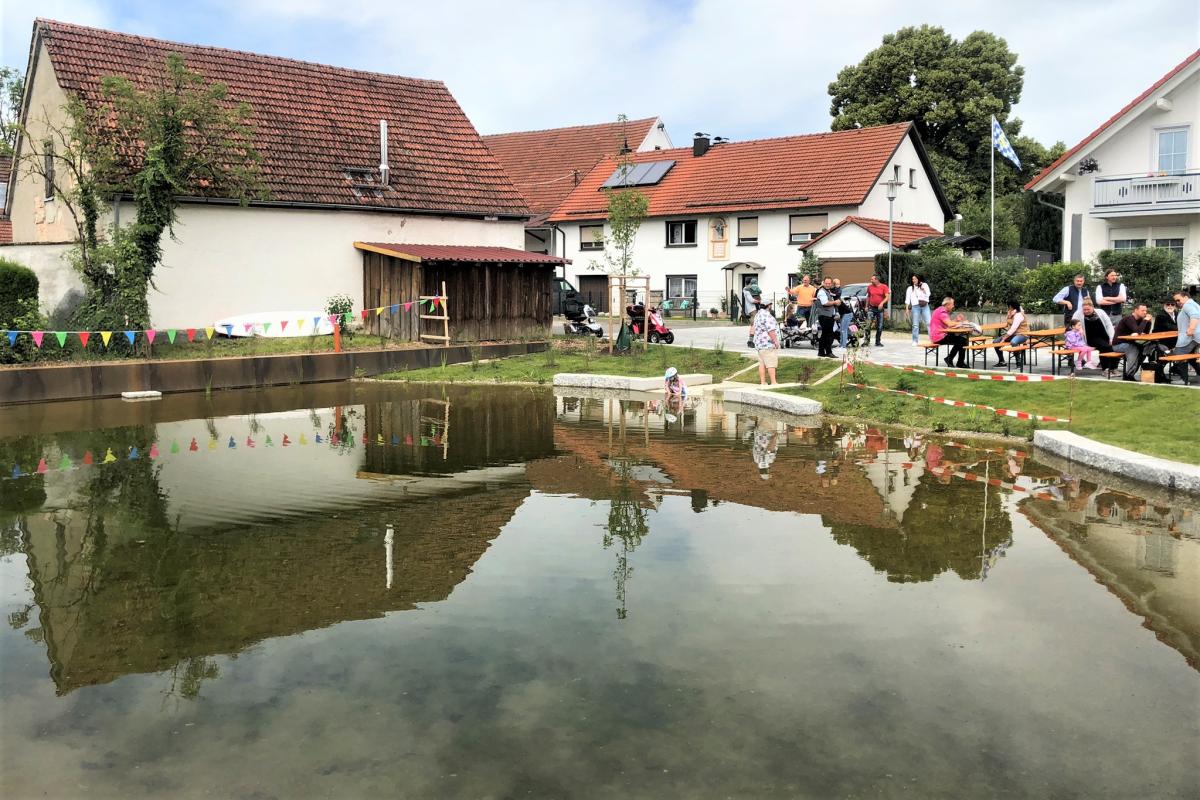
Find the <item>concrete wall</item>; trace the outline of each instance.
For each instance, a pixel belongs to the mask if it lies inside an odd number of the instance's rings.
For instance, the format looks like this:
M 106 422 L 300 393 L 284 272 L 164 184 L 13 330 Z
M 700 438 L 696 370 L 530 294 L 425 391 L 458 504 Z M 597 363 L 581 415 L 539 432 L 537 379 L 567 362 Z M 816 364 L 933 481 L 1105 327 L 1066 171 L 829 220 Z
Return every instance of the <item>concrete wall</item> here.
M 660 130 L 659 125 L 663 123 L 660 117 L 651 128 L 649 132 L 641 143 L 635 149 L 640 152 L 651 151 L 657 149 L 672 149 L 674 145 L 664 126 Z
M 1098 172 L 1081 176 L 1077 174 L 1063 185 L 1067 210 L 1063 236 L 1063 252 L 1069 259 L 1071 242 L 1070 220 L 1072 214 L 1082 214 L 1081 256 L 1084 261 L 1091 261 L 1099 251 L 1111 247 L 1112 240 L 1122 238 L 1175 238 L 1184 237 L 1185 262 L 1190 262 L 1193 279 L 1200 254 L 1200 213 L 1172 214 L 1169 208 L 1160 213 L 1120 218 L 1094 216 L 1090 214 L 1095 196 L 1094 181 L 1098 179 L 1157 171 L 1157 132 L 1160 128 L 1185 126 L 1189 127 L 1187 168 L 1191 171 L 1200 168 L 1200 73 L 1196 73 L 1165 93 L 1159 93 L 1148 99 L 1134 116 L 1097 145 L 1084 151 L 1067 165 L 1071 174 L 1080 157 L 1090 157 L 1096 160 L 1100 168 Z M 1172 108 L 1164 111 L 1157 108 L 1153 101 L 1164 96 L 1171 102 Z
M 817 257 L 824 258 L 873 257 L 876 253 L 887 253 L 887 243 L 857 225 L 848 224 L 825 237 L 810 247 L 808 251 Z
M 43 309 L 50 312 L 57 310 L 70 292 L 82 292 L 82 284 L 78 276 L 67 263 L 66 255 L 71 248 L 71 244 L 10 244 L 0 246 L 0 258 L 12 260 L 33 270 L 39 278 L 39 300 Z

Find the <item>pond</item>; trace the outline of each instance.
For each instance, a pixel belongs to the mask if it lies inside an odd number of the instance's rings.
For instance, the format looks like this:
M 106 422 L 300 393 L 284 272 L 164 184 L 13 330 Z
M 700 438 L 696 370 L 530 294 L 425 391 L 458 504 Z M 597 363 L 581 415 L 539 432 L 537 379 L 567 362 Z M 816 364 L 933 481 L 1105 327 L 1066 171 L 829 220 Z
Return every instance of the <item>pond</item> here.
M 706 399 L 684 409 L 626 399 L 554 396 L 549 390 L 352 384 L 171 396 L 154 403 L 58 403 L 0 409 L 0 759 L 0 796 L 23 797 L 561 797 L 1196 797 L 1200 723 L 1200 510 L 1195 499 L 1082 473 L 997 442 L 958 442 L 816 419 L 807 425 Z

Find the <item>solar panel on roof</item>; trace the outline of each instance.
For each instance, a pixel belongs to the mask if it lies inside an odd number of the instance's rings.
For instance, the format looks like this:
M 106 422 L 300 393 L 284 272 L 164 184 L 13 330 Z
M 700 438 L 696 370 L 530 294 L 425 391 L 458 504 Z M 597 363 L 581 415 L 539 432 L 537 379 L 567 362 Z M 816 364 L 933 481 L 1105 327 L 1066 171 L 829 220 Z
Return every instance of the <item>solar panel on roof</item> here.
M 623 186 L 633 186 L 654 185 L 658 183 L 676 163 L 673 159 L 664 161 L 648 162 L 630 165 L 626 168 L 620 167 L 602 184 L 601 188 L 611 188 Z

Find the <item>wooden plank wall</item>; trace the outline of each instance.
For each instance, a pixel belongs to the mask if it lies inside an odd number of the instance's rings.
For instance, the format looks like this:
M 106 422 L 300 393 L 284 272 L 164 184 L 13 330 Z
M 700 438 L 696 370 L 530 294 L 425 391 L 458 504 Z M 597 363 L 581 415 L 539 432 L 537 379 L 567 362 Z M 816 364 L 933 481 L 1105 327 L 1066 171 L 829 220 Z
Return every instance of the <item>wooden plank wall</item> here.
M 498 263 L 475 263 L 460 262 L 445 264 L 423 264 L 422 294 L 430 295 L 439 293 L 442 280 L 446 283 L 450 312 L 450 336 L 453 341 L 498 340 L 547 335 L 551 324 L 551 280 L 555 271 L 552 266 L 517 265 Z M 441 333 L 441 322 L 425 320 L 424 333 Z
M 367 309 L 415 300 L 420 293 L 421 264 L 376 253 L 364 251 L 364 276 L 363 301 Z M 371 314 L 363 323 L 367 332 L 374 335 L 390 336 L 396 341 L 418 341 L 420 331 L 416 304 L 406 313 L 402 307 L 398 314 L 392 315 L 386 311 L 380 316 Z

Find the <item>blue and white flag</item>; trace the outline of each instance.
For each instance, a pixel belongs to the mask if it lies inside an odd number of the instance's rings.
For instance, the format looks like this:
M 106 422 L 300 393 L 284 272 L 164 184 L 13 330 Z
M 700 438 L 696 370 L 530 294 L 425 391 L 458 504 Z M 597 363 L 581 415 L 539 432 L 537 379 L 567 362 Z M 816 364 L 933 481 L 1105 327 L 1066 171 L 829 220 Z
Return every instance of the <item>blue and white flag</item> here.
M 1012 147 L 1010 141 L 993 115 L 992 120 L 992 143 L 994 148 L 1003 156 L 1015 165 L 1019 169 L 1021 169 L 1021 164 L 1017 155 Z

